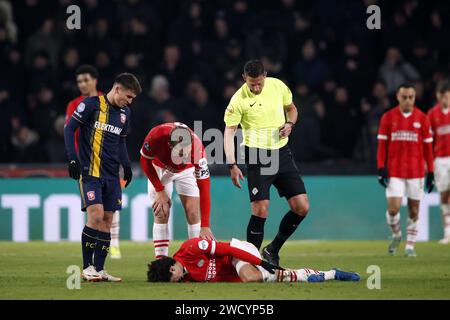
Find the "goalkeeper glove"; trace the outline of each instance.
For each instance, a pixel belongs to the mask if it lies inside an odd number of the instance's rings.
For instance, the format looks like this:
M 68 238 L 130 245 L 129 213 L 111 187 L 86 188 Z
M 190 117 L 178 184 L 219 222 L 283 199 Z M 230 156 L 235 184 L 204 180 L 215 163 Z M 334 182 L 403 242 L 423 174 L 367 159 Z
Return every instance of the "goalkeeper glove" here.
M 133 173 L 132 172 L 131 167 L 125 167 L 123 168 L 124 176 L 124 180 L 126 181 L 125 188 L 129 185 L 133 177 Z
M 378 182 L 385 188 L 387 187 L 388 181 L 388 173 L 386 169 L 387 168 L 381 168 L 379 169 L 378 170 Z
M 261 268 L 262 267 L 270 273 L 273 274 L 275 273 L 275 270 L 283 270 L 285 269 L 281 267 L 270 263 L 264 260 L 262 260 L 260 264 Z
M 68 168 L 69 176 L 74 179 L 77 180 L 80 178 L 80 164 L 78 159 L 76 158 L 69 161 Z
M 426 178 L 426 184 L 427 192 L 430 194 L 434 187 L 434 173 L 432 172 L 428 172 Z

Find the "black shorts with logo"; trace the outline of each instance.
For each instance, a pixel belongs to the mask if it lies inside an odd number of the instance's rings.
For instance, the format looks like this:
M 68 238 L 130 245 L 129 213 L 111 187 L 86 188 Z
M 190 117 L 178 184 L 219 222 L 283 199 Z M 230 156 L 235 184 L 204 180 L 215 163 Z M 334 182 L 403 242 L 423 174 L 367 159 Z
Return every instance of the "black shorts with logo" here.
M 291 152 L 288 145 L 276 150 L 268 150 L 245 147 L 245 161 L 247 170 L 248 188 L 251 202 L 258 200 L 270 200 L 270 188 L 272 184 L 276 187 L 280 196 L 289 199 L 295 195 L 306 194 L 306 190 L 298 169 L 295 163 Z M 278 157 L 275 155 L 278 151 Z

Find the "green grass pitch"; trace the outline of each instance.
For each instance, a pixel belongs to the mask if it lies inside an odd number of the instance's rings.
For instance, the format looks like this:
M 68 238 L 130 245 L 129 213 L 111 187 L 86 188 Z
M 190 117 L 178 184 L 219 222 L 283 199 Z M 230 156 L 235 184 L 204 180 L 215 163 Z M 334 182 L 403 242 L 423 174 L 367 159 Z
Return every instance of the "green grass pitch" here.
M 405 258 L 401 249 L 397 255 L 392 257 L 387 254 L 388 241 L 289 241 L 281 251 L 281 264 L 286 267 L 297 268 L 302 266 L 325 270 L 334 267 L 360 272 L 362 279 L 359 283 L 330 281 L 323 283 L 257 283 L 253 284 L 233 283 L 180 283 L 150 284 L 146 282 L 146 265 L 154 253 L 151 243 L 137 243 L 122 241 L 121 248 L 123 256 L 121 260 L 107 260 L 106 268 L 111 274 L 123 277 L 123 283 L 88 283 L 81 281 L 81 290 L 70 290 L 66 288 L 67 266 L 81 264 L 81 249 L 78 243 L 48 243 L 38 242 L 22 243 L 0 242 L 0 299 L 93 299 L 162 299 L 167 300 L 212 299 L 216 300 L 231 299 L 249 299 L 253 300 L 276 299 L 444 299 L 450 299 L 450 246 L 440 245 L 435 242 L 417 244 L 418 258 Z M 381 289 L 367 289 L 368 276 L 367 268 L 372 265 L 380 266 L 381 273 Z M 172 242 L 171 253 L 179 246 L 180 242 Z

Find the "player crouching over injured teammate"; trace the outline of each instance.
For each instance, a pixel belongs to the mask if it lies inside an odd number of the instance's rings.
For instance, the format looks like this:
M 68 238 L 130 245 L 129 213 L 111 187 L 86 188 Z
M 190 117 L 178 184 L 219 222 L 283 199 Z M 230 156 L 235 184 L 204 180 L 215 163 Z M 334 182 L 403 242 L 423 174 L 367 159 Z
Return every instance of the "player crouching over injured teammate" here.
M 263 260 L 257 248 L 251 243 L 234 239 L 230 242 L 219 242 L 197 238 L 193 238 L 184 242 L 179 250 L 174 254 L 173 258 L 167 257 L 151 262 L 147 273 L 148 282 L 322 282 L 326 280 L 359 281 L 360 277 L 357 273 L 342 271 L 338 269 L 332 269 L 328 271 L 321 271 L 305 268 L 293 270 L 280 267 Z

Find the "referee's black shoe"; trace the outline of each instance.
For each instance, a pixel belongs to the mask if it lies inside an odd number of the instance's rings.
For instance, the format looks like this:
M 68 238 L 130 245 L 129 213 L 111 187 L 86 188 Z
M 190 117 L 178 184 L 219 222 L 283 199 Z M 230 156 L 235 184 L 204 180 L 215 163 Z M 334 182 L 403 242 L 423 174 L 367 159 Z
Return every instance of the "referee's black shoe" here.
M 274 265 L 279 266 L 279 261 L 280 259 L 278 254 L 271 251 L 270 248 L 270 244 L 268 245 L 262 249 L 262 255 L 265 260 Z

